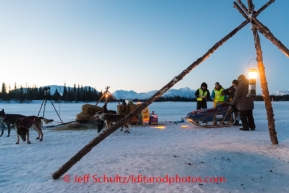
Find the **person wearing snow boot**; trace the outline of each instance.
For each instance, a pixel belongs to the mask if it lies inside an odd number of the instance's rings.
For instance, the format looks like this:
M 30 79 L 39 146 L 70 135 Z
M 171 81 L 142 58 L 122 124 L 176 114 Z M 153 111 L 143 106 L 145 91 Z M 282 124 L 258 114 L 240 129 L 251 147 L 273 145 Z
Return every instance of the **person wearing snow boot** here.
M 227 95 L 227 102 L 231 102 L 233 100 L 235 93 L 236 88 L 238 85 L 238 79 L 237 81 L 236 79 L 232 81 L 232 86 L 228 88 L 223 91 L 224 95 Z M 239 111 L 237 107 L 235 106 L 237 105 L 232 105 L 231 107 L 232 117 L 234 114 L 234 121 L 233 125 L 240 125 L 240 120 Z
M 252 98 L 251 97 L 247 97 L 248 92 L 248 88 L 249 82 L 244 75 L 240 75 L 238 78 L 238 85 L 235 92 L 235 95 L 231 103 L 231 105 L 236 105 L 240 113 L 240 118 L 242 122 L 242 126 L 244 126 L 239 130 L 245 131 L 249 131 L 249 127 L 251 130 L 255 130 L 255 125 L 253 115 L 254 103 Z
M 197 100 L 197 110 L 203 109 L 207 109 L 207 101 L 210 95 L 210 93 L 208 89 L 207 90 L 207 85 L 204 81 L 201 85 L 201 86 L 197 91 L 196 89 L 195 96 Z

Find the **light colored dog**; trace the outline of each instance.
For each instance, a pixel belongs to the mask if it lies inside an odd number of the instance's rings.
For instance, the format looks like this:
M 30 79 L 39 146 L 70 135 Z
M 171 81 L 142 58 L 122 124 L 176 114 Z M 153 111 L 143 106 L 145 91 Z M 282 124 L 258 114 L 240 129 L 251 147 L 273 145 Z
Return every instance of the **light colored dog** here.
M 102 114 L 97 114 L 96 113 L 95 118 L 98 119 L 102 120 L 105 124 L 108 129 L 113 123 L 114 123 L 120 120 L 126 116 L 124 115 L 120 115 L 108 113 L 100 113 Z M 129 125 L 129 121 L 126 122 L 126 123 L 122 125 L 122 127 L 121 131 L 122 131 L 124 126 L 126 129 L 125 133 L 130 133 Z
M 41 142 L 43 139 L 43 134 L 41 126 L 41 123 L 42 121 L 47 124 L 53 121 L 52 119 L 47 119 L 43 117 L 31 116 L 26 116 L 28 117 L 23 117 L 18 119 L 15 124 L 16 124 L 17 135 L 17 139 L 16 144 L 19 144 L 19 138 L 20 136 L 24 143 L 26 140 L 26 135 L 27 137 L 27 144 L 31 144 L 30 140 L 29 139 L 29 128 L 33 126 L 36 131 L 37 131 L 38 135 L 39 136 L 35 139 L 39 139 Z

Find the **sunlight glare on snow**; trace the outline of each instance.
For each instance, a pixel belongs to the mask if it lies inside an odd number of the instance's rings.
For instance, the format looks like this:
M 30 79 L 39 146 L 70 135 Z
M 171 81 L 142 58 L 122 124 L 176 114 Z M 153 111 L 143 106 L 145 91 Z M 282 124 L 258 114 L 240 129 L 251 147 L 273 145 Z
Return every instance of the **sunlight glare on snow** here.
M 166 127 L 162 125 L 158 125 L 160 126 L 155 126 L 150 128 L 160 129 L 161 129 L 161 130 L 166 128 Z

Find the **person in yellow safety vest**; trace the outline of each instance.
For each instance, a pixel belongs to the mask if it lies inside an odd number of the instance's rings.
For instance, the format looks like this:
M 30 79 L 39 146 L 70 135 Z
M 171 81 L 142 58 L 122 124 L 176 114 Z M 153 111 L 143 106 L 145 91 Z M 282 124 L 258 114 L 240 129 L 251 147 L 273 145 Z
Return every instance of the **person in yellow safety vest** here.
M 215 87 L 213 91 L 212 90 L 211 98 L 214 102 L 214 107 L 215 107 L 219 104 L 224 103 L 225 99 L 225 95 L 223 93 L 224 88 L 218 83 L 220 82 L 216 82 L 215 85 Z
M 201 86 L 197 91 L 196 89 L 195 96 L 197 100 L 197 110 L 202 109 L 207 109 L 207 100 L 210 99 L 210 93 L 208 89 L 207 90 L 207 85 L 204 81 L 201 85 Z

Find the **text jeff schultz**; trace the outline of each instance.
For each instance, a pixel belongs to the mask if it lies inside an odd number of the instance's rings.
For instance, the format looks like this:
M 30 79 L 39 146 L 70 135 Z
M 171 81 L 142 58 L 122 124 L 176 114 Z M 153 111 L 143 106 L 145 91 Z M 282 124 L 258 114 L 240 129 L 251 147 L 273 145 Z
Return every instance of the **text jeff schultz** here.
M 73 183 L 90 183 L 88 182 L 97 183 L 121 183 L 125 184 L 130 183 L 166 183 L 170 185 L 170 184 L 177 183 L 225 183 L 226 179 L 223 177 L 205 177 L 185 176 L 180 177 L 180 176 L 176 174 L 175 176 L 169 176 L 167 173 L 164 177 L 159 176 L 155 177 L 142 175 L 141 174 L 135 175 L 122 176 L 117 174 L 113 177 L 105 175 L 99 175 L 95 174 L 91 175 L 89 174 L 88 174 L 81 175 L 74 175 Z M 70 176 L 66 175 L 65 175 L 63 179 L 66 182 L 70 182 Z

